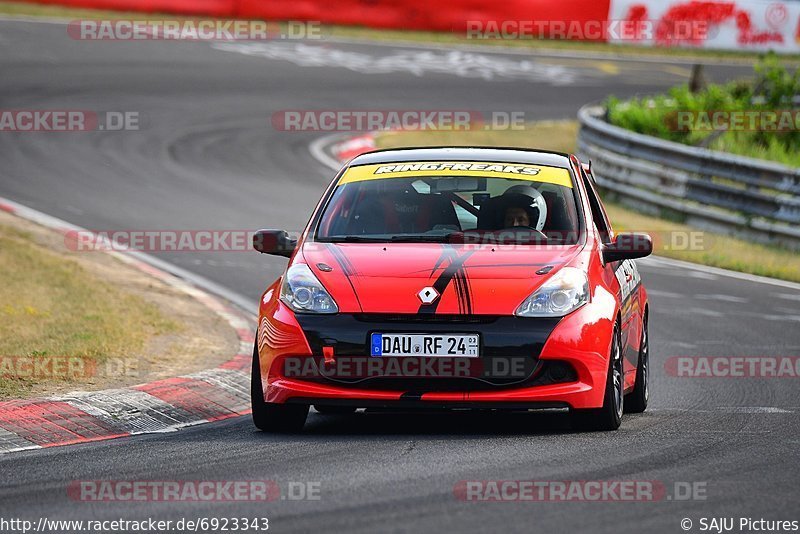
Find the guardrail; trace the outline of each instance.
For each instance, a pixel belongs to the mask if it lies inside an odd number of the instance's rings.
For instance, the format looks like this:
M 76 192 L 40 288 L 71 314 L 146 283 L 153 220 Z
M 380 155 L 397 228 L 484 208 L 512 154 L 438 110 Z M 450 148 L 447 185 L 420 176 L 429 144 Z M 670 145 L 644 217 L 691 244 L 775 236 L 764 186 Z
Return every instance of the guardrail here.
M 751 240 L 782 245 L 794 249 L 800 249 L 800 170 L 769 162 L 671 142 L 640 134 L 612 125 L 604 120 L 605 108 L 590 104 L 579 111 L 578 153 L 592 162 L 592 167 L 599 186 L 619 198 L 623 202 L 654 211 L 668 210 L 682 214 L 687 223 L 709 230 L 741 236 Z

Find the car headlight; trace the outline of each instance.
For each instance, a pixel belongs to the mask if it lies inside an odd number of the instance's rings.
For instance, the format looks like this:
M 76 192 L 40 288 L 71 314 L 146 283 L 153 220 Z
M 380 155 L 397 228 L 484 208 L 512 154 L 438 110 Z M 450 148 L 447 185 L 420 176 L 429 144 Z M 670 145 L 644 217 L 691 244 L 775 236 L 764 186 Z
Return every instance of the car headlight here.
M 338 312 L 338 306 L 324 287 L 308 266 L 304 264 L 296 264 L 288 268 L 284 276 L 281 287 L 280 300 L 296 312 L 333 314 Z
M 515 312 L 516 316 L 531 317 L 562 317 L 579 308 L 589 301 L 588 277 L 582 270 L 572 267 L 564 267 L 526 299 L 522 303 Z

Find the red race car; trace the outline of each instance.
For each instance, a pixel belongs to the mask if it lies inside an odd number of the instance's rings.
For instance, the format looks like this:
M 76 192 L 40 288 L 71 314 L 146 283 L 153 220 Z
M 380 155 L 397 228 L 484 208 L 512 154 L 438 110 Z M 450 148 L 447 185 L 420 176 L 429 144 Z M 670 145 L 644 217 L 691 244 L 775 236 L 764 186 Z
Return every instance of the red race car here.
M 516 149 L 470 148 L 421 148 L 369 152 L 350 160 L 330 184 L 301 235 L 294 240 L 284 230 L 261 230 L 253 236 L 256 251 L 289 257 L 288 269 L 262 295 L 252 371 L 252 409 L 255 426 L 265 431 L 290 431 L 302 429 L 311 404 L 321 413 L 349 413 L 359 408 L 434 409 L 568 409 L 575 424 L 584 429 L 613 430 L 620 426 L 623 412 L 643 412 L 648 404 L 648 299 L 633 259 L 650 255 L 653 242 L 644 234 L 614 234 L 596 190 L 591 171 L 573 155 Z

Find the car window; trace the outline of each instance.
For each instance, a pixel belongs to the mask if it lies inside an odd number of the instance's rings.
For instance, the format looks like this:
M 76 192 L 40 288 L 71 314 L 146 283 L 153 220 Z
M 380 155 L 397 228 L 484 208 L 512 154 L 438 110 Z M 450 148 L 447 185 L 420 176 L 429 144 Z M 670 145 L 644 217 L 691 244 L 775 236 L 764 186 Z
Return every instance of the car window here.
M 596 189 L 593 183 L 588 178 L 586 174 L 581 170 L 582 178 L 584 182 L 589 200 L 593 221 L 600 235 L 601 239 L 604 243 L 609 243 L 611 239 L 611 227 L 606 213 L 601 203 Z
M 355 179 L 345 174 L 335 189 L 320 218 L 315 237 L 322 241 L 397 241 L 410 240 L 450 241 L 468 237 L 494 243 L 502 232 L 504 241 L 558 244 L 575 244 L 578 237 L 578 219 L 572 187 L 572 177 L 567 169 L 522 166 L 533 174 L 516 176 L 519 171 L 513 164 L 479 164 L 486 168 L 500 168 L 498 172 L 459 174 L 446 167 L 443 172 L 429 173 L 409 171 L 414 176 L 408 177 L 401 171 L 386 173 L 391 176 L 373 176 L 360 169 Z

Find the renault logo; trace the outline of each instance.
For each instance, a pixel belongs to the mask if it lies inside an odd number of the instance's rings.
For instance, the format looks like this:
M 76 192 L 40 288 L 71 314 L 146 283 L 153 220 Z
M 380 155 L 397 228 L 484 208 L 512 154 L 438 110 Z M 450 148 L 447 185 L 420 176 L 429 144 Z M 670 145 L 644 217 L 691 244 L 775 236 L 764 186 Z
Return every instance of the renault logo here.
M 423 304 L 431 304 L 436 301 L 439 297 L 439 293 L 435 288 L 431 287 L 424 287 L 417 295 L 418 297 Z

